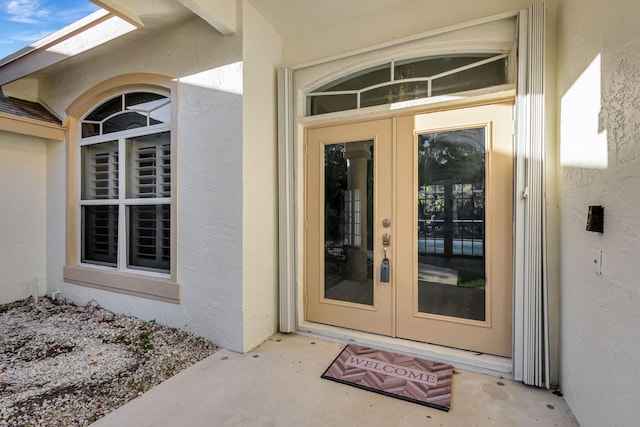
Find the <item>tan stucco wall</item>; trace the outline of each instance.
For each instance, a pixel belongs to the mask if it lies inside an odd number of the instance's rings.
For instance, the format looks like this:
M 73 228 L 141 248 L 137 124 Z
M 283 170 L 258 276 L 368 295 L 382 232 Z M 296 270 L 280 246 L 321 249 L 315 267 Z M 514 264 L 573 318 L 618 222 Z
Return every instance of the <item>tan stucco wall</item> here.
M 564 397 L 582 426 L 637 426 L 640 400 L 640 309 L 640 287 L 638 283 L 640 251 L 639 211 L 640 163 L 640 34 L 637 18 L 640 14 L 640 3 L 635 0 L 604 2 L 596 0 L 562 0 L 558 15 L 558 85 L 557 102 L 561 119 L 560 133 L 561 245 L 562 320 L 561 327 L 561 381 Z M 604 234 L 585 231 L 588 205 L 604 205 Z M 595 249 L 602 250 L 602 275 L 595 274 L 593 261 Z
M 0 304 L 26 298 L 34 294 L 34 284 L 38 283 L 38 295 L 44 295 L 46 287 L 46 176 L 47 166 L 46 162 L 47 140 L 4 131 L 0 131 L 0 194 L 2 198 L 0 205 Z

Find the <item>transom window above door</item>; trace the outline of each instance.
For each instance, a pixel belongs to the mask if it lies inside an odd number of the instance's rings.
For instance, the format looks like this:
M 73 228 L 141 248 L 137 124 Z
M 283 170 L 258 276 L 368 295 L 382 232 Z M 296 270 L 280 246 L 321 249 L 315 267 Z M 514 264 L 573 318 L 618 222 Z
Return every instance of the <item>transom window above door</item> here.
M 425 57 L 387 62 L 373 67 L 350 74 L 317 88 L 306 96 L 306 114 L 310 116 L 387 104 L 456 93 L 502 85 L 509 83 L 509 55 L 505 53 L 474 53 L 466 54 Z
M 170 274 L 171 254 L 171 174 L 172 160 L 170 118 L 171 114 L 170 98 L 162 94 L 147 92 L 123 93 L 102 103 L 87 114 L 81 122 L 80 159 L 80 259 L 82 263 L 112 268 L 121 271 L 141 270 Z

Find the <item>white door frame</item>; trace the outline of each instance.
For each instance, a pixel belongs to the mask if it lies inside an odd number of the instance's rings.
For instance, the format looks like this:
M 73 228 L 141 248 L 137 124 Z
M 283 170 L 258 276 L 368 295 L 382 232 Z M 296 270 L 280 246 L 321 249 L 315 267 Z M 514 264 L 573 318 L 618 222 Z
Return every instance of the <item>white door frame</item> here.
M 544 4 L 538 3 L 526 9 L 454 26 L 316 62 L 278 70 L 279 134 L 279 172 L 280 332 L 311 333 L 346 342 L 355 339 L 364 344 L 382 346 L 392 350 L 450 362 L 462 368 L 485 372 L 521 380 L 528 384 L 549 387 L 549 359 L 547 297 L 544 197 L 545 176 L 544 161 Z M 345 330 L 323 325 L 304 323 L 301 286 L 302 282 L 300 250 L 303 246 L 304 225 L 298 200 L 303 200 L 303 186 L 296 184 L 301 176 L 302 154 L 296 148 L 303 137 L 303 125 L 327 120 L 319 116 L 295 120 L 303 114 L 305 88 L 294 88 L 294 73 L 298 70 L 416 40 L 426 39 L 436 35 L 504 19 L 518 17 L 518 81 L 516 103 L 515 173 L 514 276 L 514 350 L 512 360 L 484 355 L 480 357 L 469 352 Z M 345 114 L 332 114 L 333 120 L 362 116 L 362 112 L 349 112 Z M 364 113 L 372 117 L 381 114 L 382 110 Z

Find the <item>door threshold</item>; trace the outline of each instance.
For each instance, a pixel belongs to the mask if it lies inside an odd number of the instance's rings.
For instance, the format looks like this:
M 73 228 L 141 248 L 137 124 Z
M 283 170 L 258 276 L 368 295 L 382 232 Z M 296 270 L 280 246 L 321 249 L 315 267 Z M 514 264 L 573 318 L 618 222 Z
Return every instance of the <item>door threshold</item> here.
M 304 322 L 298 326 L 296 333 L 301 335 L 320 338 L 345 344 L 357 344 L 404 354 L 415 357 L 423 358 L 438 362 L 447 363 L 461 369 L 490 375 L 506 379 L 513 379 L 513 363 L 511 358 L 491 355 L 398 338 L 394 338 L 365 332 L 309 322 Z

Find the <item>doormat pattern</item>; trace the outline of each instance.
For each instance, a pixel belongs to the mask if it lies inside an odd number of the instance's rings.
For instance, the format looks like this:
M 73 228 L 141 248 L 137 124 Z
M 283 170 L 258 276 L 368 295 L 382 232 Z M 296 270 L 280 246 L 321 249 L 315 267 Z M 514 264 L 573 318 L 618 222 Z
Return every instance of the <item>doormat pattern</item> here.
M 345 347 L 341 353 L 325 371 L 322 378 L 427 406 L 446 411 L 450 410 L 451 400 L 451 388 L 453 367 L 450 365 L 351 344 Z

